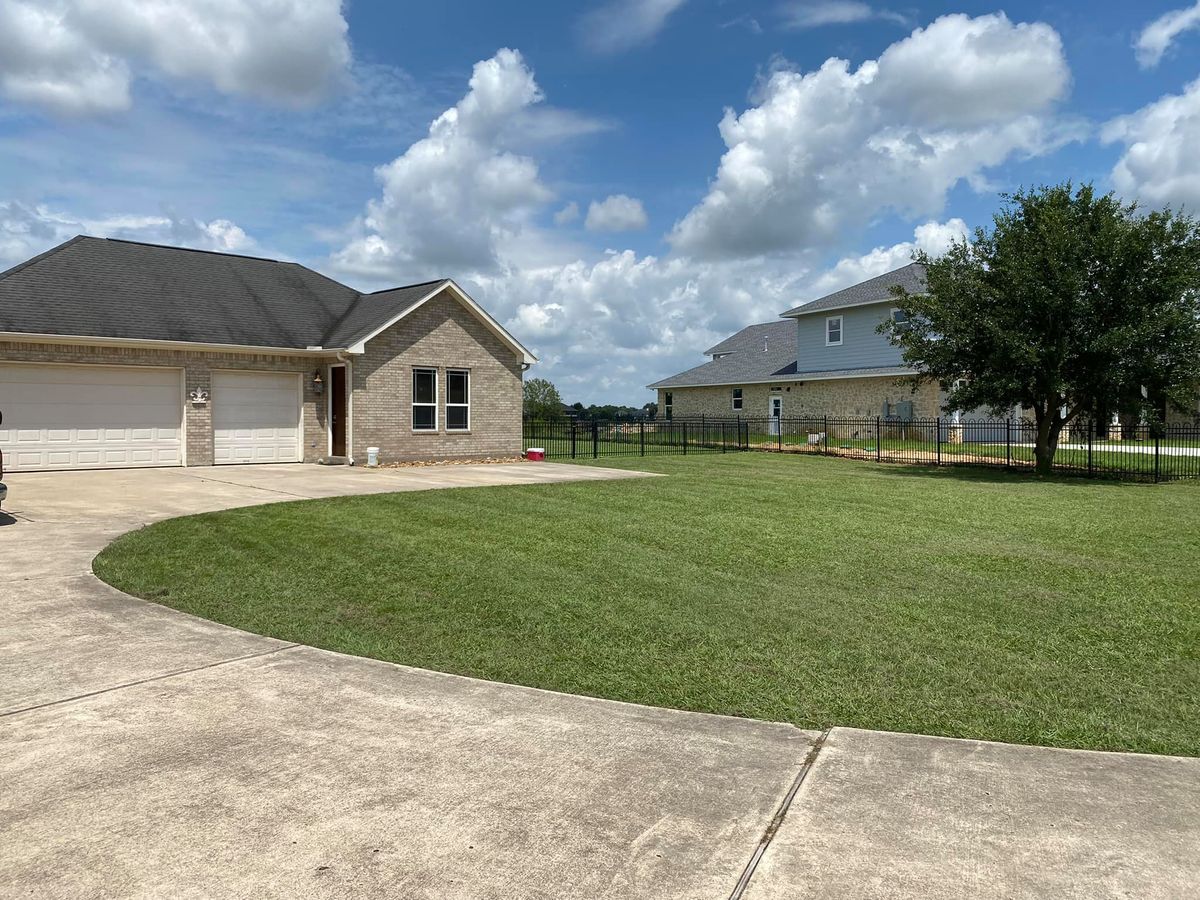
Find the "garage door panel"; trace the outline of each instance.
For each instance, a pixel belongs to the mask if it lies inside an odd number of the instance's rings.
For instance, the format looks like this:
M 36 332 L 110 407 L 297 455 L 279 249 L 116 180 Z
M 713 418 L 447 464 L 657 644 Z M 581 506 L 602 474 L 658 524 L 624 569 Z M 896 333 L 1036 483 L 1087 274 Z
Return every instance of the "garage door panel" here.
M 24 365 L 0 364 L 0 407 L 10 428 L 0 429 L 0 450 L 5 451 L 7 467 L 15 470 L 182 465 L 182 374 L 180 370 L 139 367 Z
M 300 378 L 294 373 L 213 372 L 213 389 L 214 463 L 221 464 L 295 462 L 300 461 Z

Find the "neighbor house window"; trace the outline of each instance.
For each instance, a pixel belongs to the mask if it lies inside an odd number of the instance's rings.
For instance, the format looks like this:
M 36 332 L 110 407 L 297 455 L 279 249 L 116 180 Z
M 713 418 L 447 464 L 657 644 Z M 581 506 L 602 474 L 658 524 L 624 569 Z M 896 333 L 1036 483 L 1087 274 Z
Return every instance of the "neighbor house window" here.
M 413 391 L 412 424 L 413 430 L 437 430 L 437 370 L 430 368 L 415 368 L 413 372 Z
M 664 397 L 664 402 L 665 418 L 668 420 L 672 419 L 673 411 L 673 397 L 672 392 L 665 392 Z
M 446 423 L 446 430 L 464 431 L 469 429 L 470 425 L 469 390 L 469 372 L 465 370 L 447 370 Z
M 910 325 L 907 314 L 903 310 L 897 309 L 893 309 L 891 314 L 896 333 L 902 333 L 906 332 L 910 329 Z
M 732 410 L 739 411 L 743 409 L 743 389 L 739 388 L 732 388 Z
M 842 345 L 843 316 L 834 316 L 826 318 L 826 346 Z

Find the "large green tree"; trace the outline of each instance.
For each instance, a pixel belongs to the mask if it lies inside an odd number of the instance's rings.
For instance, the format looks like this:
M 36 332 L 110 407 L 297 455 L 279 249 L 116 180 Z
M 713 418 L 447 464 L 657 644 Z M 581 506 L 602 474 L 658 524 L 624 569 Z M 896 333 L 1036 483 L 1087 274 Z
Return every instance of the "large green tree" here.
M 1168 209 L 1144 214 L 1110 194 L 1097 195 L 1089 184 L 1076 189 L 1070 183 L 1007 194 L 990 230 L 979 229 L 935 260 L 922 252 L 915 258 L 926 266 L 927 290 L 924 294 L 895 293 L 906 320 L 885 322 L 882 328 L 902 350 L 905 363 L 947 388 L 947 409 L 971 410 L 982 406 L 1000 415 L 1017 406 L 1032 410 L 1036 426 L 1037 471 L 1049 473 L 1063 428 L 1081 415 L 1134 406 L 1151 420 L 1167 405 L 1194 405 L 1200 386 L 1200 225 L 1191 217 Z
M 556 387 L 549 380 L 542 378 L 534 378 L 524 381 L 523 410 L 526 417 L 542 420 L 556 419 L 564 416 L 562 399 Z

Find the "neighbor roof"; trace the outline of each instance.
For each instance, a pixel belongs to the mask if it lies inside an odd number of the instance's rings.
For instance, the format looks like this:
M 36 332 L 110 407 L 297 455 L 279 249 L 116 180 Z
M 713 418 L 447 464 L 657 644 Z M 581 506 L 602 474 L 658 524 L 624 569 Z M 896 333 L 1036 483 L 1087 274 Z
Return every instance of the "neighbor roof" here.
M 142 341 L 177 342 L 300 350 L 314 349 L 335 350 L 349 349 L 405 315 L 444 286 L 450 288 L 529 362 L 534 358 L 447 278 L 365 295 L 297 263 L 225 253 L 85 236 L 79 236 L 0 274 L 0 332 Z
M 679 374 L 649 385 L 650 389 L 684 386 L 737 384 L 768 379 L 776 375 L 784 375 L 789 367 L 791 372 L 795 372 L 797 353 L 795 325 L 790 320 L 750 325 L 706 351 L 707 354 L 727 354 Z
M 908 293 L 924 293 L 926 286 L 924 265 L 913 263 L 796 307 L 781 315 L 787 318 L 825 311 L 889 301 L 893 299 L 892 288 L 899 285 Z

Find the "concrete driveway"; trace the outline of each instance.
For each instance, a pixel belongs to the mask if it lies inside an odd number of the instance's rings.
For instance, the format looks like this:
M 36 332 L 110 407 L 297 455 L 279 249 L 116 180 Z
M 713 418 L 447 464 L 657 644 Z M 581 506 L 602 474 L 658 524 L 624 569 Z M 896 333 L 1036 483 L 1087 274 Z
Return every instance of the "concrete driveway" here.
M 526 464 L 375 471 L 282 466 L 13 475 L 0 549 L 0 897 L 399 897 L 410 898 L 926 896 L 1187 896 L 1200 887 L 1200 760 L 1064 751 L 840 729 L 822 735 L 778 724 L 640 707 L 449 676 L 292 645 L 210 623 L 120 594 L 91 576 L 90 560 L 114 536 L 148 521 L 210 509 L 342 494 L 639 476 L 600 468 Z

